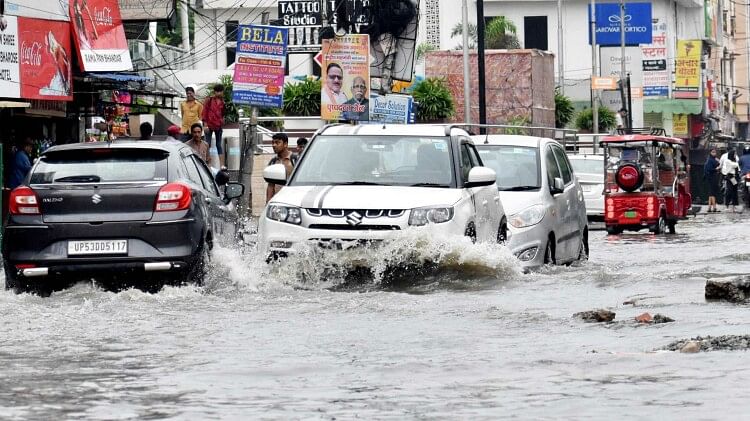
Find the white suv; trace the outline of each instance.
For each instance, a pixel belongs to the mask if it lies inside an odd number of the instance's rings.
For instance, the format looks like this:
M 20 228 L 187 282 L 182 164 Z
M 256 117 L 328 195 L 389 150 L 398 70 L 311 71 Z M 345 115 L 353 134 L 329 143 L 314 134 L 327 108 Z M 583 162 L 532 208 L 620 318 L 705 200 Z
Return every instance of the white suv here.
M 322 129 L 313 137 L 287 182 L 284 166 L 280 164 L 267 167 L 263 173 L 266 181 L 286 185 L 269 202 L 259 220 L 259 251 L 267 256 L 283 256 L 293 253 L 306 243 L 339 249 L 365 242 L 385 240 L 410 227 L 436 224 L 446 233 L 470 237 L 477 242 L 504 241 L 506 234 L 506 225 L 493 170 L 483 167 L 478 153 L 467 132 L 459 128 L 439 125 L 332 125 Z

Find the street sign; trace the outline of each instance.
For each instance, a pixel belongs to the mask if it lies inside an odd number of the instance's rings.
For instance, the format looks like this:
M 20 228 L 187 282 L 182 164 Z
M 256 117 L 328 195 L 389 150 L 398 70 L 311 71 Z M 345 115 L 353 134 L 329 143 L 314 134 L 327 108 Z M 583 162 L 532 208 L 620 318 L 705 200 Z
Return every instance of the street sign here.
M 318 64 L 318 66 L 322 68 L 323 64 L 322 59 L 323 61 L 323 56 L 322 51 L 319 51 L 313 58 L 314 62 Z
M 233 82 L 234 86 L 232 98 L 235 103 L 261 107 L 281 108 L 283 104 L 283 91 L 288 35 L 287 28 L 255 25 L 240 25 L 237 32 L 237 52 L 234 70 Z
M 613 77 L 598 77 L 594 76 L 591 80 L 592 89 L 597 90 L 613 90 L 617 89 L 617 79 Z
M 652 10 L 651 3 L 625 3 L 624 19 L 625 39 L 625 45 L 652 44 Z M 613 46 L 621 44 L 621 36 L 620 32 L 621 22 L 621 18 L 620 5 L 616 3 L 606 3 L 604 4 L 596 4 L 596 40 L 598 45 L 606 45 Z M 588 9 L 589 23 L 591 20 L 591 5 Z M 589 44 L 591 44 L 591 31 L 589 27 Z

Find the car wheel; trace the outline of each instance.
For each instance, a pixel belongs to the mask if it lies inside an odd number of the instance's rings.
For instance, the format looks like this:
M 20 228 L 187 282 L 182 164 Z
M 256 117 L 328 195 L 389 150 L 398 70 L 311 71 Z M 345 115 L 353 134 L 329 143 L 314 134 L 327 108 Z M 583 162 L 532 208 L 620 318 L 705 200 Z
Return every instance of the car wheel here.
M 548 238 L 547 244 L 545 248 L 544 260 L 544 264 L 550 264 L 554 265 L 555 263 L 555 255 L 553 245 L 553 240 L 551 236 L 550 238 Z
M 208 274 L 208 271 L 210 263 L 210 248 L 207 242 L 204 242 L 189 272 L 187 282 L 197 285 L 203 285 L 205 279 Z
M 16 290 L 18 286 L 18 282 L 16 272 L 15 270 L 9 268 L 8 263 L 4 262 L 3 266 L 4 270 L 5 280 L 5 290 Z
M 622 233 L 623 231 L 623 229 L 615 226 L 608 226 L 607 225 L 606 230 L 609 235 L 618 235 Z
M 507 224 L 505 220 L 506 219 L 503 219 L 500 224 L 500 225 L 497 236 L 497 243 L 501 244 L 505 244 L 507 240 Z
M 579 246 L 578 261 L 584 261 L 588 260 L 589 255 L 588 234 L 587 228 L 581 237 L 581 241 Z

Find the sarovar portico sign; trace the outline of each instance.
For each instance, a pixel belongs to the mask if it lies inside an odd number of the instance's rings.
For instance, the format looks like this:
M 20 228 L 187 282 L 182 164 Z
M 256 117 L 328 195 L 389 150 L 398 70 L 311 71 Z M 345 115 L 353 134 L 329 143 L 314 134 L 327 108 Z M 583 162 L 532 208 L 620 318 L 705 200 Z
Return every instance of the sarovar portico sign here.
M 652 44 L 652 10 L 651 3 L 625 3 L 624 17 L 625 43 L 627 45 Z M 616 3 L 608 3 L 604 4 L 596 4 L 596 43 L 599 45 L 608 45 L 612 46 L 621 44 L 621 16 L 620 5 Z M 589 4 L 589 22 L 591 19 L 591 7 Z M 589 44 L 591 44 L 591 32 L 589 28 Z

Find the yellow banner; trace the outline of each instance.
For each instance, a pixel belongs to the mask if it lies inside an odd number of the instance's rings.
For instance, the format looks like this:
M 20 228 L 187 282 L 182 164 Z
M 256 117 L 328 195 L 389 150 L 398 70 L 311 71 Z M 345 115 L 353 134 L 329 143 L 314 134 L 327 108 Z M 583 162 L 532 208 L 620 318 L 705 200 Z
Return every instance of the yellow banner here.
M 684 114 L 673 114 L 673 135 L 677 137 L 688 137 L 688 115 Z
M 677 54 L 675 62 L 675 82 L 673 91 L 675 98 L 700 98 L 701 76 L 701 64 L 702 40 L 677 40 Z

